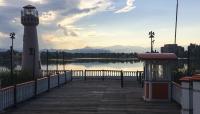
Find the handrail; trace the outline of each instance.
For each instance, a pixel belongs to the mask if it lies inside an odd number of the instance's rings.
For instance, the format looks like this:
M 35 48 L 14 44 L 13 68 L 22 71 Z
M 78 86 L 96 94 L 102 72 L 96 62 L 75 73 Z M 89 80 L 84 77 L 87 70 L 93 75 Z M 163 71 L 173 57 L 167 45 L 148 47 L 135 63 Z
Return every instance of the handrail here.
M 29 81 L 27 82 L 22 83 L 16 85 L 18 86 L 21 86 L 35 82 L 36 81 Z
M 15 87 L 13 86 L 7 86 L 9 87 L 1 88 L 0 91 L 4 91 Z

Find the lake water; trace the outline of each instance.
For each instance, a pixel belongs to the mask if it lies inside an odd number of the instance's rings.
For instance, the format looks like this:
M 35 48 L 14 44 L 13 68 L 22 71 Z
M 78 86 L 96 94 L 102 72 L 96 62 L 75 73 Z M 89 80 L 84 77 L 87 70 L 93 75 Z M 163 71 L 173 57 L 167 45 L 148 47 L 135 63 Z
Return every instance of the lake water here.
M 58 64 L 58 69 L 61 70 L 65 69 L 66 70 L 98 70 L 121 70 L 132 71 L 143 70 L 143 64 L 142 62 L 128 61 L 86 61 L 88 62 L 81 61 L 69 61 L 71 62 L 67 62 L 63 65 L 62 63 Z M 56 68 L 57 64 L 54 62 L 48 65 L 49 70 L 56 70 Z M 9 69 L 9 65 L 1 64 L 0 65 L 0 69 L 6 70 Z M 21 70 L 21 66 L 20 63 L 22 62 L 18 62 L 14 67 L 19 70 L 20 68 Z M 47 65 L 45 64 L 47 63 L 42 62 L 42 66 L 41 64 L 42 70 L 46 70 Z
M 59 64 L 58 67 L 59 70 L 63 70 L 64 68 L 68 70 L 86 70 L 84 69 L 91 70 L 128 70 L 132 71 L 143 70 L 143 63 L 139 62 L 135 63 L 136 62 L 132 63 L 128 62 L 120 63 L 122 62 L 108 63 L 93 62 L 90 62 L 86 63 L 74 63 L 64 64 L 66 65 Z M 49 70 L 55 70 L 56 68 L 56 64 L 53 64 L 49 65 Z M 46 69 L 46 65 L 42 65 L 42 69 L 44 70 Z

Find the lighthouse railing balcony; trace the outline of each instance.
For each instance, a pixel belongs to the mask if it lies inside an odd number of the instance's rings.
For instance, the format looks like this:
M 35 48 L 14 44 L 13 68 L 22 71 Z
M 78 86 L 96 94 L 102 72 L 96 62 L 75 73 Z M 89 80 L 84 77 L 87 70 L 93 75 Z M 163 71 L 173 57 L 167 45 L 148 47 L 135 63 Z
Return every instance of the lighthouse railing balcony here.
M 38 17 L 38 11 L 35 9 L 23 9 L 22 8 L 21 13 L 22 18 L 24 16 L 28 16 L 32 15 L 33 16 Z

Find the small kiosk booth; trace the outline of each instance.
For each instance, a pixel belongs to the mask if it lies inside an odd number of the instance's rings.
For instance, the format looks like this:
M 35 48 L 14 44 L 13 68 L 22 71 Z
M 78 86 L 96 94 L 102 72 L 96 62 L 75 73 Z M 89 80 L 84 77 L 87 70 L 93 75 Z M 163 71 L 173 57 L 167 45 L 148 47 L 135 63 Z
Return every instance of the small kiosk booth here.
M 176 64 L 177 57 L 175 54 L 171 53 L 145 53 L 141 54 L 137 54 L 139 59 L 144 61 L 144 95 L 143 97 L 145 101 L 170 101 L 171 99 L 171 89 L 170 85 L 171 79 L 172 71 L 175 67 L 175 62 Z

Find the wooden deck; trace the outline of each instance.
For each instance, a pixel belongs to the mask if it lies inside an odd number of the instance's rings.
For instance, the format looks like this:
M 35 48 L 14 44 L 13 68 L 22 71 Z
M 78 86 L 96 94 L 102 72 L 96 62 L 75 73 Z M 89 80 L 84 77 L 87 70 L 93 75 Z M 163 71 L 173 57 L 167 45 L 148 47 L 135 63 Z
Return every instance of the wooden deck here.
M 106 81 L 98 80 L 88 80 L 86 81 L 75 81 L 71 82 L 66 85 L 59 87 L 61 88 L 56 88 L 39 96 L 38 97 L 17 105 L 17 108 L 11 108 L 6 110 L 3 114 L 180 114 L 180 108 L 176 104 L 172 103 L 147 103 L 142 100 L 142 89 L 136 82 L 132 81 L 124 81 L 125 87 L 120 89 L 120 81 L 115 80 L 104 80 Z

